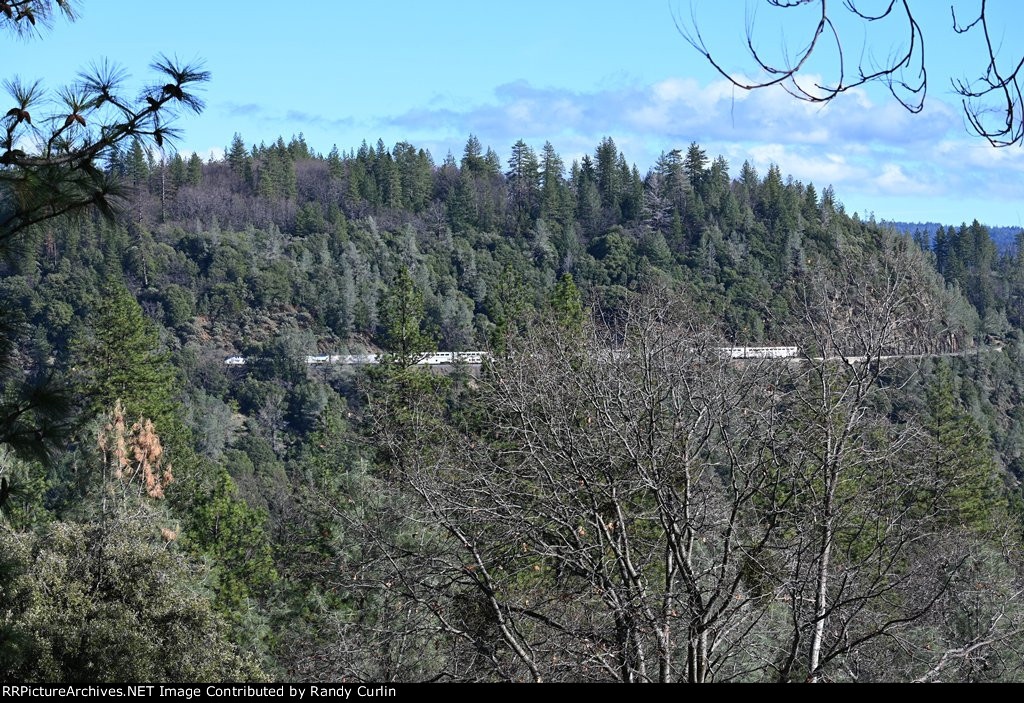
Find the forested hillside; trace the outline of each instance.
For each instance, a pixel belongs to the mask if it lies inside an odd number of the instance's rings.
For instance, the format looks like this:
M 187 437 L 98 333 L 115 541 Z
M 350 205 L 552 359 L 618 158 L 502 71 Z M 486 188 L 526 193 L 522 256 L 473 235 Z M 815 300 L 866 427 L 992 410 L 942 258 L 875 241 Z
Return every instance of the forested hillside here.
M 746 163 L 733 174 L 724 159 L 711 160 L 698 145 L 663 155 L 651 172 L 642 176 L 609 139 L 568 168 L 550 143 L 538 154 L 519 141 L 506 165 L 471 136 L 459 161 L 450 155 L 440 164 L 410 144 L 366 146 L 343 156 L 334 148 L 326 158 L 313 154 L 301 138 L 248 148 L 237 134 L 224 161 L 204 165 L 196 158 L 173 157 L 165 166 L 152 162 L 139 146 L 119 156 L 110 168 L 133 186 L 126 221 L 115 227 L 75 227 L 75 236 L 25 264 L 59 270 L 63 258 L 77 259 L 80 250 L 101 249 L 121 260 L 130 286 L 147 309 L 186 342 L 205 331 L 226 350 L 261 340 L 283 319 L 332 346 L 379 342 L 378 302 L 401 268 L 408 268 L 425 299 L 427 322 L 441 348 L 457 350 L 486 345 L 504 319 L 502 286 L 516 281 L 535 309 L 560 275 L 569 272 L 593 304 L 608 312 L 623 304 L 628 289 L 662 279 L 684 287 L 723 323 L 723 335 L 740 342 L 777 341 L 793 305 L 793 280 L 879 247 L 879 229 L 846 216 L 832 191 L 785 179 L 776 168 L 761 176 Z M 964 339 L 982 331 L 969 310 L 961 310 L 949 324 Z
M 952 236 L 950 230 L 957 233 L 961 227 L 948 226 L 933 222 L 923 223 L 891 222 L 883 221 L 883 225 L 891 227 L 905 234 L 909 234 L 932 247 L 940 230 L 944 236 Z M 1022 232 L 1022 227 L 990 226 L 987 227 L 990 237 L 1000 252 L 1007 252 L 1019 250 L 1019 242 Z
M 1018 680 L 1023 647 L 1021 480 L 1024 475 L 1024 250 L 1001 253 L 978 223 L 924 241 L 849 216 L 834 191 L 708 155 L 697 143 L 666 153 L 644 174 L 608 138 L 570 164 L 547 142 L 538 152 L 520 140 L 505 162 L 471 135 L 461 155 L 440 159 L 406 142 L 318 154 L 300 136 L 252 146 L 235 134 L 220 162 L 162 155 L 138 141 L 114 153 L 105 171 L 126 188 L 114 219 L 92 212 L 31 227 L 4 251 L 0 298 L 6 334 L 0 549 L 0 666 L 4 680 L 741 680 Z M 492 350 L 495 364 L 431 373 L 408 366 L 415 354 L 430 350 Z M 802 363 L 730 362 L 714 349 L 746 344 L 797 344 L 808 356 Z M 307 354 L 391 352 L 380 366 L 311 366 Z M 244 368 L 223 363 L 233 353 L 248 358 Z

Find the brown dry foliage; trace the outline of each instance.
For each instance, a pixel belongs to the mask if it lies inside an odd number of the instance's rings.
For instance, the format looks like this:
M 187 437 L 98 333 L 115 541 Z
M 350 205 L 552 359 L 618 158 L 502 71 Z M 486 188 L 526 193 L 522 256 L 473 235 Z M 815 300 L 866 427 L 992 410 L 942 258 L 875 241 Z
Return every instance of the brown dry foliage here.
M 113 467 L 115 477 L 126 484 L 138 480 L 146 496 L 153 499 L 162 499 L 165 494 L 165 488 L 174 481 L 171 463 L 164 463 L 164 448 L 151 420 L 140 418 L 129 426 L 123 405 L 119 399 L 115 403 L 110 420 L 98 434 L 97 445 L 106 462 Z

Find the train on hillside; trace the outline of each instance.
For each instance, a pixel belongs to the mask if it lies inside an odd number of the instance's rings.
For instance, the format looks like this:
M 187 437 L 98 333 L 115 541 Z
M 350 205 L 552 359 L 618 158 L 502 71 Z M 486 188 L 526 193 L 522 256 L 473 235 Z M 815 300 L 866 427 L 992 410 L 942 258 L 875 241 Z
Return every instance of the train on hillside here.
M 485 358 L 490 358 L 490 353 L 481 351 L 466 351 L 464 352 L 439 352 L 423 354 L 414 362 L 418 365 L 449 365 L 458 364 L 477 365 L 482 364 Z M 332 364 L 355 365 L 377 364 L 381 362 L 384 355 L 380 354 L 350 354 L 348 355 L 313 355 L 305 357 L 305 362 L 310 365 Z
M 763 347 L 741 346 L 739 347 L 720 347 L 715 350 L 725 358 L 754 360 L 759 359 L 775 359 L 796 358 L 800 356 L 800 349 L 795 346 L 769 346 Z M 467 365 L 480 365 L 491 358 L 491 353 L 483 351 L 464 351 L 460 352 L 437 352 L 424 354 L 414 363 L 418 365 L 433 366 L 462 364 Z M 306 355 L 305 360 L 306 365 L 371 365 L 380 363 L 384 355 L 372 353 L 367 354 L 325 355 Z M 228 366 L 244 366 L 248 363 L 245 356 L 233 355 L 225 358 L 224 364 Z
M 790 346 L 751 347 L 745 346 L 740 347 L 730 347 L 718 348 L 716 351 L 728 358 L 737 359 L 772 359 L 795 358 L 800 356 L 800 352 L 799 347 Z
M 478 351 L 465 351 L 463 352 L 441 352 L 422 354 L 415 364 L 428 366 L 461 364 L 470 365 L 479 365 L 491 357 L 490 352 Z M 367 354 L 325 355 L 308 355 L 303 358 L 307 365 L 371 365 L 380 363 L 385 355 L 372 353 Z M 245 366 L 249 362 L 246 357 L 239 355 L 233 355 L 225 358 L 223 363 L 228 366 Z

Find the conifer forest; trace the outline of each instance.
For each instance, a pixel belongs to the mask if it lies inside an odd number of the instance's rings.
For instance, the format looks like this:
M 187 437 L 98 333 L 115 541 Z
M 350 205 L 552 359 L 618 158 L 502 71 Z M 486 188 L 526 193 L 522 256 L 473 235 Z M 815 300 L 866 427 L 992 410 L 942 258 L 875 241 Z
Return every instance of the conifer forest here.
M 224 152 L 205 157 L 177 148 L 217 89 L 217 66 L 158 55 L 137 92 L 115 63 L 94 63 L 66 90 L 32 83 L 33 66 L 5 64 L 0 141 L 0 678 L 4 683 L 171 682 L 1020 682 L 1024 672 L 1024 233 L 971 223 L 920 226 L 888 222 L 844 207 L 842 190 L 723 155 L 687 138 L 642 167 L 609 135 L 579 155 L 551 141 L 489 144 L 469 133 L 447 154 L 410 141 L 312 144 L 300 124 L 281 134 L 223 133 Z M 2 42 L 57 43 L 71 18 L 95 5 L 54 0 L 0 0 Z

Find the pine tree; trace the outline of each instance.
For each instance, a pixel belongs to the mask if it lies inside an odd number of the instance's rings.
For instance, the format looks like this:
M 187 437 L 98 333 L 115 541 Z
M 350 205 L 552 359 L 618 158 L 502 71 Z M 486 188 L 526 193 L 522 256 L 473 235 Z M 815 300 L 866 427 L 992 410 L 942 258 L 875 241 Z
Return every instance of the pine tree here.
M 708 161 L 706 153 L 696 142 L 691 142 L 684 160 L 684 172 L 692 189 L 701 192 L 706 175 L 705 171 Z
M 674 208 L 681 208 L 689 183 L 685 173 L 682 154 L 680 150 L 676 149 L 666 153 L 662 153 L 655 164 L 654 171 L 659 177 L 661 191 L 660 195 L 671 203 Z
M 89 411 L 97 415 L 112 408 L 117 400 L 121 401 L 129 417 L 142 417 L 153 421 L 162 436 L 165 428 L 176 425 L 175 373 L 168 355 L 161 350 L 155 330 L 130 292 L 120 281 L 109 277 L 102 290 L 99 302 L 91 317 L 89 327 L 72 342 L 72 351 L 79 373 L 79 389 Z
M 617 222 L 619 218 L 619 205 L 623 187 L 622 175 L 620 169 L 618 148 L 610 137 L 605 137 L 600 143 L 595 152 L 594 164 L 595 178 L 602 208 L 608 212 L 612 222 Z
M 520 234 L 529 228 L 532 221 L 536 216 L 540 188 L 539 183 L 540 179 L 538 162 L 535 153 L 521 138 L 513 145 L 507 175 L 509 190 L 509 207 L 508 214 L 513 232 Z
M 459 172 L 455 185 L 450 192 L 446 203 L 448 211 L 450 226 L 454 232 L 463 232 L 472 226 L 476 226 L 479 220 L 476 180 L 471 170 L 463 167 Z
M 287 146 L 287 152 L 292 161 L 308 160 L 313 158 L 313 154 L 309 148 L 304 138 L 304 135 L 301 131 L 298 136 L 293 136 Z
M 494 353 L 501 355 L 507 352 L 509 339 L 522 331 L 528 305 L 522 279 L 513 269 L 507 268 L 501 275 L 494 290 L 488 296 L 488 312 L 495 325 L 490 337 L 490 343 Z
M 175 153 L 171 160 L 169 168 L 171 185 L 172 189 L 176 190 L 187 182 L 187 167 L 184 160 L 179 153 Z
M 488 147 L 483 160 L 484 166 L 484 172 L 490 176 L 497 177 L 501 175 L 501 164 L 500 159 L 497 154 L 492 148 Z
M 126 165 L 127 173 L 128 178 L 131 180 L 133 188 L 137 190 L 144 188 L 148 180 L 150 171 L 147 156 L 140 139 L 134 139 L 128 153 Z
M 328 170 L 332 178 L 339 178 L 343 175 L 344 171 L 343 163 L 336 144 L 331 147 L 332 148 L 328 155 L 327 164 L 328 162 Z
M 596 234 L 601 224 L 601 203 L 594 166 L 589 156 L 584 155 L 577 170 L 574 170 L 574 183 L 576 194 L 576 210 L 577 216 L 586 233 L 590 235 Z
M 460 166 L 464 169 L 474 173 L 479 173 L 485 171 L 485 165 L 483 157 L 482 145 L 476 136 L 471 133 L 464 148 L 463 155 Z
M 246 167 L 249 161 L 249 156 L 244 141 L 239 133 L 235 133 L 231 145 L 227 151 L 227 160 L 232 172 L 238 178 L 244 178 Z
M 188 183 L 193 186 L 197 186 L 201 184 L 203 176 L 202 161 L 197 153 L 193 153 L 190 158 L 187 164 L 187 173 L 186 178 Z
M 759 176 L 756 170 L 748 161 L 744 161 L 740 171 L 739 181 L 740 185 L 740 191 L 745 202 L 745 204 L 752 207 L 755 202 L 760 181 Z M 829 186 L 824 194 L 823 200 L 823 204 L 829 193 Z
M 990 524 L 995 512 L 1005 505 L 996 478 L 997 474 L 987 434 L 978 424 L 958 403 L 954 393 L 953 375 L 949 363 L 941 362 L 925 394 L 926 408 L 925 427 L 933 442 L 931 459 L 938 482 L 925 498 L 930 508 L 937 511 L 949 524 L 966 526 L 973 529 L 983 529 Z
M 402 267 L 380 304 L 380 317 L 385 344 L 395 355 L 396 362 L 403 365 L 415 363 L 417 357 L 435 348 L 433 340 L 421 330 L 424 314 L 423 296 L 417 289 L 408 269 Z
M 278 578 L 273 563 L 272 552 L 265 530 L 266 516 L 248 506 L 237 494 L 236 485 L 225 469 L 218 469 L 210 490 L 198 498 L 189 513 L 190 519 L 186 536 L 186 545 L 213 559 L 213 588 L 218 606 L 228 614 L 239 614 L 246 599 L 269 587 Z
M 631 169 L 624 157 L 620 152 L 618 162 L 619 180 L 621 184 L 618 207 L 621 215 L 621 222 L 631 222 L 640 218 L 643 206 L 643 183 L 635 164 Z
M 582 297 L 570 273 L 564 273 L 553 290 L 550 298 L 549 305 L 555 320 L 565 328 L 577 332 L 582 332 L 584 317 L 582 302 Z
M 546 142 L 543 148 L 540 170 L 540 196 L 541 204 L 540 214 L 541 218 L 550 223 L 556 223 L 564 228 L 572 218 L 572 204 L 570 195 L 564 179 L 565 164 L 550 142 Z
M 140 139 L 135 138 L 128 153 L 126 165 L 126 175 L 131 185 L 133 201 L 133 218 L 140 222 L 143 218 L 143 195 L 148 189 L 148 181 L 150 174 L 149 160 Z

